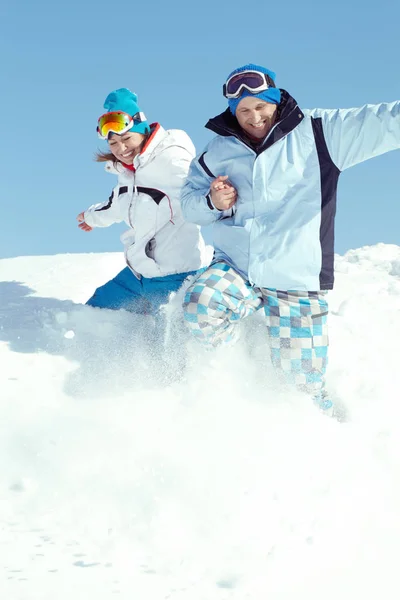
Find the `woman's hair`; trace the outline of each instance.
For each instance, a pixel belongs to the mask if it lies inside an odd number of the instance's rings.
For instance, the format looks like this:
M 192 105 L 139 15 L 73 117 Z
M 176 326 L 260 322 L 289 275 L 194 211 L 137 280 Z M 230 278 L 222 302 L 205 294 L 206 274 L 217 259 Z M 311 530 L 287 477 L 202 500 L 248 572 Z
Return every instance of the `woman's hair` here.
M 97 162 L 106 162 L 110 161 L 114 163 L 115 164 L 119 162 L 120 162 L 115 156 L 112 152 L 108 151 L 109 152 L 103 151 L 99 151 L 95 153 L 94 160 Z M 150 133 L 146 133 L 148 134 L 143 134 L 143 140 L 142 145 L 145 145 L 150 135 Z
M 117 158 L 110 152 L 99 151 L 95 153 L 94 160 L 97 162 L 104 162 L 111 161 L 115 163 L 119 162 Z

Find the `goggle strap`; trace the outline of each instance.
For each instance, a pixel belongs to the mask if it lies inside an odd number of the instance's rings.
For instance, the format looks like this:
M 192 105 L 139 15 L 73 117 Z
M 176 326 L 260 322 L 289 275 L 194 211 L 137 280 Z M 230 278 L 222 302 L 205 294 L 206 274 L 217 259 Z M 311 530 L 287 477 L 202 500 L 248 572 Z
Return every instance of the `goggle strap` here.
M 145 114 L 142 112 L 138 112 L 132 117 L 133 121 L 143 122 L 147 120 Z
M 276 88 L 276 86 L 274 81 L 268 74 L 264 74 L 266 78 L 267 82 L 270 88 L 271 87 Z

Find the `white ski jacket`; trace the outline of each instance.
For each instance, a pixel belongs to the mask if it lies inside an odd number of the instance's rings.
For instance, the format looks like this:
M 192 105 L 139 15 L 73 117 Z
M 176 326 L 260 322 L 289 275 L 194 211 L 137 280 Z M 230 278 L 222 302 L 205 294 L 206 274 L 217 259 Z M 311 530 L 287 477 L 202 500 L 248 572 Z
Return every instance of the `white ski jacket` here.
M 188 135 L 182 130 L 165 130 L 158 124 L 153 124 L 151 134 L 140 154 L 134 158 L 133 171 L 126 168 L 120 163 L 106 162 L 106 171 L 117 174 L 118 182 L 108 201 L 90 206 L 84 213 L 85 222 L 92 227 L 104 227 L 123 221 L 131 228 L 121 235 L 127 264 L 137 277 L 153 278 L 198 270 L 209 265 L 213 255 L 213 248 L 205 244 L 198 225 L 186 222 L 182 215 L 180 203 L 180 193 L 188 173 L 191 161 L 195 154 L 195 149 Z

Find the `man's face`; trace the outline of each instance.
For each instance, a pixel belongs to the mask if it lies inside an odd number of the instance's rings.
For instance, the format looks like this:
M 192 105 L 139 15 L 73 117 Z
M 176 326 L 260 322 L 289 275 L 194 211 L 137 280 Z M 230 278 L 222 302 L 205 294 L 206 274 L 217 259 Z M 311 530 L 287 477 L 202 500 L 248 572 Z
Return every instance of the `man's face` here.
M 262 140 L 268 133 L 275 122 L 277 111 L 277 104 L 269 103 L 252 96 L 246 96 L 238 104 L 235 115 L 242 129 L 251 136 Z

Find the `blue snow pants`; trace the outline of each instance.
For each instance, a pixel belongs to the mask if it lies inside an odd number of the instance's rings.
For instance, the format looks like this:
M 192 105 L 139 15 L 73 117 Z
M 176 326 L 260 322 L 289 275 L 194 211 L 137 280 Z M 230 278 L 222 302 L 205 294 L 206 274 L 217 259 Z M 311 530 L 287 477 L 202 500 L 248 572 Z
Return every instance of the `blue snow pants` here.
M 143 277 L 139 279 L 134 275 L 130 269 L 126 267 L 114 278 L 102 286 L 96 289 L 93 295 L 86 303 L 88 306 L 117 310 L 122 309 L 139 314 L 156 315 L 160 306 L 167 303 L 171 293 L 178 291 L 187 277 L 195 274 L 200 273 L 204 270 L 175 274 L 163 277 L 147 278 Z

